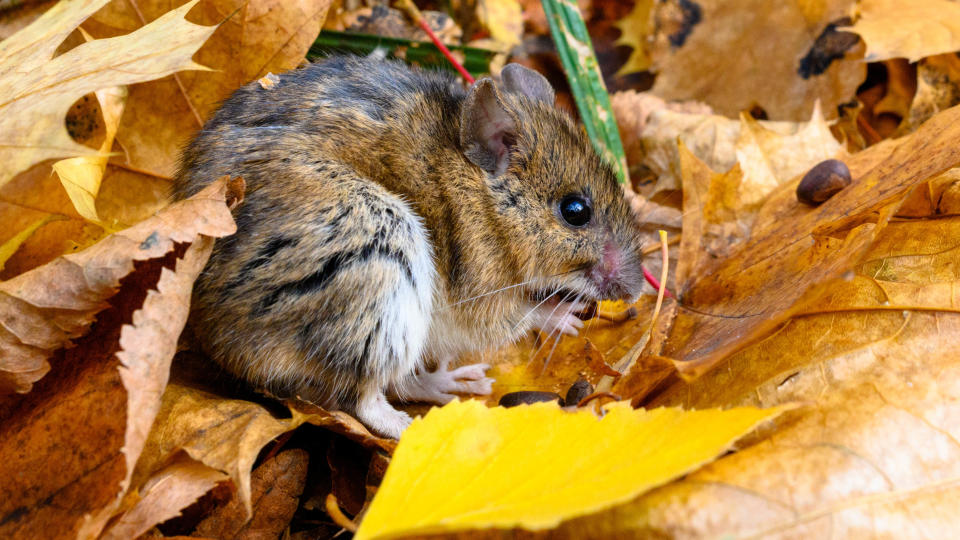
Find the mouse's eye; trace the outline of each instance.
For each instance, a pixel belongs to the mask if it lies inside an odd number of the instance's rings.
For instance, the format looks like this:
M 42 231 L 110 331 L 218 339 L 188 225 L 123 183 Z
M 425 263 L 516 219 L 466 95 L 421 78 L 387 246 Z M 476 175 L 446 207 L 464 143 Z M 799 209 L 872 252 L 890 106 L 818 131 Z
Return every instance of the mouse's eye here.
M 566 223 L 574 227 L 582 227 L 588 224 L 591 218 L 592 211 L 588 201 L 584 197 L 577 195 L 568 195 L 562 199 L 559 205 L 560 214 Z

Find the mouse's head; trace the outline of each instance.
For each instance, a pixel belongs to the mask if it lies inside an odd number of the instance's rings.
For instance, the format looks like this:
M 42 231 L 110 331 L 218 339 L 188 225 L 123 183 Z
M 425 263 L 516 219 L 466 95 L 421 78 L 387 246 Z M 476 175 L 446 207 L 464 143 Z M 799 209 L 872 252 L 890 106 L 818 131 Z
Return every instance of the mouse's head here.
M 583 300 L 630 299 L 637 297 L 642 285 L 640 230 L 610 166 L 599 157 L 582 129 L 564 112 L 553 107 L 554 90 L 542 75 L 516 64 L 503 68 L 501 85 L 486 77 L 477 81 L 470 90 L 461 110 L 460 139 L 463 151 L 469 160 L 484 171 L 490 199 L 490 212 L 498 221 L 505 236 L 507 256 L 510 264 L 524 281 L 531 280 L 522 290 L 533 301 L 579 298 Z

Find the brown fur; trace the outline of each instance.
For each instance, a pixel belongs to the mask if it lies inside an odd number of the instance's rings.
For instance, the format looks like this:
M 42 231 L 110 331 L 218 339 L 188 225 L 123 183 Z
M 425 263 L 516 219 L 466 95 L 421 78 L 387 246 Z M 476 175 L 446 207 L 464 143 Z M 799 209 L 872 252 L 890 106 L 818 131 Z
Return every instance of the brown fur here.
M 366 384 L 386 388 L 422 365 L 421 355 L 451 355 L 510 342 L 529 328 L 523 322 L 534 291 L 567 288 L 592 299 L 630 297 L 640 288 L 639 233 L 611 169 L 595 154 L 581 128 L 546 101 L 533 79 L 506 80 L 503 87 L 481 80 L 470 94 L 446 74 L 421 71 L 373 58 L 335 57 L 329 61 L 280 75 L 278 84 L 268 89 L 254 83 L 237 90 L 185 151 L 176 183 L 177 196 L 187 197 L 224 173 L 245 178 L 249 193 L 236 215 L 239 233 L 220 242 L 194 293 L 194 321 L 209 353 L 234 373 L 258 385 L 349 409 L 355 406 Z M 403 282 L 413 260 L 432 260 L 436 275 L 431 286 L 430 335 L 422 350 L 374 350 L 383 328 L 381 314 L 390 298 L 383 293 Z M 479 101 L 507 114 L 501 118 L 516 127 L 507 140 L 506 174 L 496 176 L 483 170 L 472 142 L 489 118 L 476 112 Z M 570 228 L 559 216 L 557 204 L 570 193 L 585 193 L 593 203 L 594 220 L 585 228 Z M 623 267 L 615 283 L 599 287 L 590 276 L 610 242 L 623 252 Z M 538 283 L 465 300 L 539 277 Z M 416 238 L 426 239 L 426 254 Z

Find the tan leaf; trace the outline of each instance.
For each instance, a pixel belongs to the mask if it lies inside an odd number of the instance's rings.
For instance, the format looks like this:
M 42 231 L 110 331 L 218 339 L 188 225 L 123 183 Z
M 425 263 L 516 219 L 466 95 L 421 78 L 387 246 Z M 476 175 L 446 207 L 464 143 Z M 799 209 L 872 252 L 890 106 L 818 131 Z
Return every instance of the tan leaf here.
M 895 208 L 913 188 L 941 172 L 960 163 L 960 154 L 953 143 L 957 135 L 960 107 L 940 113 L 912 135 L 885 145 L 878 145 L 850 157 L 847 161 L 855 180 L 852 184 L 819 207 L 811 209 L 801 207 L 794 196 L 795 184 L 788 184 L 775 191 L 757 216 L 749 241 L 742 243 L 735 252 L 708 271 L 698 272 L 697 278 L 684 290 L 671 333 L 660 355 L 678 360 L 678 369 L 687 374 L 702 373 L 731 353 L 766 335 L 823 290 L 822 285 L 843 275 L 873 242 L 877 232 L 883 228 Z M 685 234 L 681 242 L 699 242 L 699 238 Z
M 88 249 L 78 253 L 66 255 L 44 266 L 0 284 L 0 318 L 4 323 L 0 336 L 0 346 L 5 352 L 0 362 L 0 390 L 25 392 L 48 371 L 49 365 L 46 360 L 52 351 L 67 345 L 72 339 L 82 335 L 93 321 L 96 314 L 107 306 L 106 300 L 116 292 L 121 279 L 134 270 L 134 262 L 162 257 L 173 250 L 175 244 L 193 242 L 198 235 L 217 237 L 232 234 L 236 227 L 224 202 L 228 194 L 228 183 L 220 180 L 193 198 L 174 205 L 154 218 L 110 236 Z
M 658 73 L 652 92 L 667 99 L 705 101 L 721 114 L 733 117 L 758 105 L 773 120 L 800 121 L 810 117 L 816 101 L 820 100 L 829 117 L 833 116 L 837 106 L 850 100 L 865 77 L 865 66 L 857 57 L 857 48 L 833 50 L 838 44 L 844 47 L 855 45 L 855 39 L 843 44 L 827 35 L 835 31 L 829 25 L 847 16 L 855 0 L 830 0 L 811 2 L 807 0 L 730 2 L 722 0 L 706 0 L 698 2 L 661 2 L 657 9 L 657 31 L 652 52 L 655 69 Z
M 278 420 L 264 406 L 248 401 L 224 398 L 211 393 L 172 382 L 167 386 L 163 395 L 161 407 L 134 476 L 133 485 L 141 484 L 163 467 L 166 462 L 181 451 L 207 466 L 228 474 L 238 491 L 238 497 L 248 515 L 252 513 L 250 473 L 254 462 L 263 447 L 278 436 L 297 427 L 305 420 L 304 416 Z
M 810 168 L 827 159 L 844 157 L 841 144 L 835 139 L 823 118 L 818 102 L 809 122 L 796 124 L 794 133 L 785 133 L 769 129 L 747 114 L 741 114 L 741 128 L 735 150 L 738 163 L 743 172 L 743 179 L 738 193 L 741 205 L 748 206 L 758 204 L 778 186 L 806 173 Z
M 841 149 L 816 105 L 809 120 L 802 122 L 778 122 L 758 121 L 746 114 L 735 120 L 705 112 L 694 104 L 669 104 L 646 94 L 622 92 L 614 95 L 612 103 L 631 162 L 636 165 L 638 160 L 656 175 L 657 182 L 643 190 L 643 195 L 652 196 L 662 191 L 681 190 L 681 180 L 677 140 L 681 141 L 692 153 L 714 171 L 728 171 L 737 163 L 741 164 L 745 180 L 740 193 L 747 203 L 754 204 L 763 199 L 773 188 L 801 174 L 820 161 L 839 156 Z
M 855 267 L 855 279 L 830 286 L 820 301 L 765 340 L 731 357 L 723 366 L 690 383 L 677 383 L 659 396 L 654 404 L 698 407 L 745 405 L 766 406 L 799 400 L 811 404 L 771 438 L 624 508 L 607 520 L 633 523 L 681 536 L 762 536 L 766 538 L 819 537 L 823 536 L 900 538 L 917 537 L 950 537 L 956 528 L 957 495 L 960 491 L 960 385 L 955 343 L 960 339 L 956 269 L 960 218 L 935 219 L 890 223 Z
M 188 141 L 225 98 L 242 85 L 260 78 L 269 72 L 280 73 L 299 66 L 319 32 L 331 0 L 218 0 L 202 2 L 190 11 L 190 20 L 203 24 L 219 25 L 216 32 L 196 53 L 196 60 L 211 70 L 185 72 L 148 83 L 133 85 L 117 138 L 126 151 L 124 162 L 135 169 L 168 178 L 173 175 L 180 148 Z M 83 26 L 96 37 L 108 37 L 134 31 L 168 11 L 172 2 L 165 0 L 139 0 L 135 2 L 115 2 L 92 17 Z M 184 0 L 176 0 L 173 5 L 182 4 Z
M 0 211 L 11 228 L 10 235 L 47 214 L 55 217 L 24 241 L 8 261 L 0 277 L 9 279 L 53 260 L 64 253 L 75 252 L 88 247 L 108 234 L 103 227 L 90 222 L 78 214 L 66 192 L 61 186 L 58 176 L 51 171 L 51 162 L 47 161 L 31 168 L 0 188 Z M 97 213 L 104 224 L 114 230 L 123 228 L 151 217 L 168 203 L 170 187 L 169 181 L 114 166 L 109 164 L 102 179 L 96 202 Z M 0 231 L 2 238 L 5 231 Z
M 139 537 L 157 525 L 180 515 L 181 510 L 192 504 L 220 482 L 228 480 L 228 476 L 221 472 L 206 466 L 188 457 L 180 456 L 175 462 L 159 471 L 148 480 L 141 490 L 140 498 L 134 506 L 125 512 L 99 537 L 104 540 L 120 540 Z
M 908 128 L 915 129 L 935 114 L 960 103 L 960 59 L 953 53 L 924 58 L 917 66 L 917 89 L 905 122 Z
M 647 70 L 652 66 L 652 60 L 648 46 L 648 38 L 652 37 L 653 31 L 652 16 L 654 9 L 653 0 L 637 0 L 630 14 L 617 22 L 616 27 L 622 32 L 615 44 L 629 46 L 632 50 L 627 62 L 619 70 L 616 75 L 623 75 Z
M 213 239 L 192 234 L 179 248 L 157 253 L 147 262 L 138 263 L 133 273 L 127 272 L 119 293 L 98 301 L 110 308 L 100 312 L 92 331 L 76 341 L 74 348 L 59 350 L 53 360 L 58 376 L 46 378 L 27 396 L 7 396 L 0 410 L 0 450 L 4 457 L 0 479 L 0 536 L 19 538 L 95 538 L 118 507 L 129 486 L 129 480 L 158 407 L 160 394 L 169 374 L 170 362 L 187 316 L 192 285 L 209 256 Z M 56 317 L 56 309 L 43 313 L 34 313 L 35 321 L 44 315 Z M 97 296 L 87 293 L 83 301 L 92 302 Z M 101 257 L 99 263 L 110 264 L 108 257 Z M 95 264 L 90 273 L 104 269 Z
M 71 105 L 80 97 L 96 90 L 159 78 L 184 69 L 204 69 L 190 58 L 215 28 L 187 23 L 182 17 L 195 1 L 160 17 L 155 23 L 128 35 L 84 43 L 53 59 L 54 50 L 87 17 L 105 4 L 107 0 L 85 0 L 73 2 L 60 2 L 26 28 L 0 43 L 0 95 L 7 96 L 0 106 L 0 131 L 3 135 L 0 157 L 7 165 L 0 172 L 0 185 L 7 183 L 17 173 L 43 160 L 56 157 L 93 155 L 91 150 L 74 142 L 66 130 L 64 116 Z
M 960 4 L 949 0 L 913 0 L 906 2 L 895 0 L 861 0 L 858 7 L 859 17 L 853 26 L 845 29 L 860 35 L 867 44 L 866 60 L 872 62 L 901 57 L 914 62 L 926 57 L 960 50 Z

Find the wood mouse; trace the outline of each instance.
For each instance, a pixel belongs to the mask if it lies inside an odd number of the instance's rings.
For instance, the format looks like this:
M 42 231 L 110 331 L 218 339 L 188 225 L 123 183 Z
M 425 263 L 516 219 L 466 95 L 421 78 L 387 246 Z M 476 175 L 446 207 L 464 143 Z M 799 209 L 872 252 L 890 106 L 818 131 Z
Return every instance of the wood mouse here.
M 352 414 L 377 434 L 398 438 L 411 419 L 392 407 L 387 398 L 445 403 L 456 393 L 489 394 L 492 385 L 483 364 L 450 369 L 450 361 L 463 353 L 487 349 L 515 341 L 531 329 L 576 334 L 583 324 L 573 313 L 600 299 L 634 299 L 641 290 L 640 231 L 610 167 L 596 154 L 583 130 L 564 112 L 553 107 L 554 90 L 542 75 L 516 64 L 506 65 L 498 82 L 486 76 L 466 89 L 449 73 L 423 70 L 375 57 L 338 56 L 279 75 L 274 85 L 253 82 L 235 91 L 184 150 L 174 184 L 177 198 L 188 197 L 222 175 L 241 176 L 249 186 L 244 203 L 235 211 L 237 234 L 219 241 L 194 290 L 192 318 L 199 339 L 209 355 L 238 377 L 281 396 L 294 396 Z

